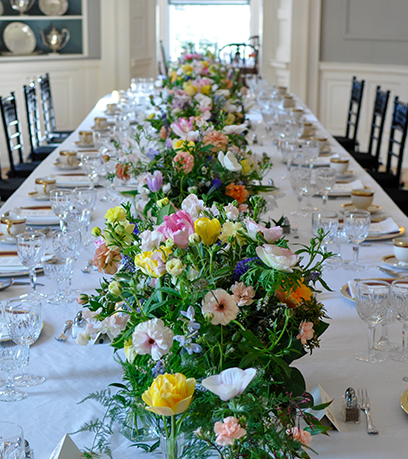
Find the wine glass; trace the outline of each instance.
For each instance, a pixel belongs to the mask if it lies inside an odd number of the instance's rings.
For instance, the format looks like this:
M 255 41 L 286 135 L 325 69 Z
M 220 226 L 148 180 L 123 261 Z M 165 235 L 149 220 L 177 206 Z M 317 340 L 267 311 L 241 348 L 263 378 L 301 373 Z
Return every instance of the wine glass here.
M 353 261 L 349 263 L 345 266 L 345 269 L 355 271 L 361 271 L 368 268 L 358 264 L 359 248 L 359 244 L 365 240 L 368 235 L 371 221 L 371 216 L 370 212 L 362 210 L 355 210 L 353 211 L 346 211 L 344 214 L 344 229 L 349 241 L 353 243 Z
M 116 167 L 116 162 L 114 157 L 106 154 L 106 158 L 103 159 L 101 170 L 102 183 L 99 183 L 104 186 L 106 190 L 105 195 L 100 198 L 100 201 L 105 202 L 114 202 L 117 200 L 117 196 L 114 195 L 114 182 L 116 174 L 115 175 Z
M 94 188 L 95 180 L 98 176 L 98 172 L 101 164 L 101 159 L 99 154 L 87 154 L 82 156 L 82 168 L 88 176 L 90 180 L 90 184 L 91 188 Z
M 42 260 L 45 254 L 45 243 L 46 237 L 44 233 L 30 232 L 17 235 L 16 240 L 17 252 L 20 262 L 29 269 L 31 292 L 26 296 L 34 298 L 45 298 L 45 295 L 36 291 L 36 281 L 37 277 L 36 272 L 36 268 Z
M 396 280 L 392 282 L 390 289 L 390 298 L 391 306 L 397 319 L 402 323 L 402 343 L 401 352 L 393 353 L 390 355 L 393 360 L 404 362 L 408 362 L 408 280 Z
M 25 448 L 25 443 L 24 436 L 22 428 L 18 425 L 13 423 L 4 421 L 0 421 L 0 454 L 2 459 L 26 459 Z
M 102 153 L 109 150 L 109 148 L 111 144 L 111 132 L 112 130 L 110 128 L 103 131 L 94 131 L 93 133 L 93 137 L 94 147 Z
M 13 378 L 13 371 L 22 367 L 27 362 L 27 352 L 25 347 L 18 345 L 11 341 L 2 341 L 0 344 L 0 369 L 7 372 L 6 385 L 4 388 L 0 389 L 0 401 L 12 402 L 25 399 L 28 395 L 27 393 L 15 388 Z M 0 439 L 0 449 L 2 444 L 2 439 Z
M 89 223 L 91 218 L 91 214 L 96 208 L 96 202 L 97 194 L 95 188 L 85 187 L 79 187 L 74 190 L 75 205 L 78 209 L 83 211 L 88 214 Z M 85 228 L 82 235 L 82 242 L 84 246 L 88 245 L 94 240 L 87 236 L 89 224 Z
M 56 282 L 57 287 L 57 291 L 55 295 L 47 299 L 47 302 L 51 304 L 64 306 L 70 303 L 71 299 L 66 297 L 64 293 L 64 285 L 65 281 L 69 279 L 73 266 L 75 262 L 73 259 L 60 259 L 56 257 L 52 257 L 47 259 L 43 262 L 44 273 L 46 278 Z
M 358 316 L 368 324 L 368 353 L 358 353 L 354 356 L 359 360 L 371 363 L 378 363 L 386 360 L 386 354 L 376 352 L 374 348 L 375 338 L 375 325 L 382 322 L 385 318 L 389 309 L 389 293 L 390 287 L 388 282 L 377 280 L 363 280 L 356 283 L 355 302 Z
M 324 251 L 328 252 L 328 244 L 332 242 L 337 235 L 338 229 L 338 213 L 333 211 L 323 211 L 319 212 L 313 212 L 312 217 L 312 227 L 313 233 L 316 237 L 318 234 L 318 229 L 322 229 L 325 236 L 323 240 L 323 247 Z
M 71 190 L 65 190 L 55 189 L 50 191 L 50 199 L 51 207 L 53 211 L 60 219 L 60 224 L 61 230 L 65 230 L 66 225 L 65 221 L 67 213 L 68 213 L 71 202 L 73 198 L 73 194 Z
M 41 301 L 32 299 L 28 300 L 17 299 L 7 302 L 4 307 L 5 321 L 8 328 L 9 334 L 13 342 L 26 348 L 26 364 L 23 368 L 23 374 L 14 377 L 14 383 L 16 386 L 27 387 L 35 386 L 44 382 L 45 378 L 42 376 L 28 374 L 28 370 L 30 351 L 30 345 L 34 343 L 40 335 L 43 324 L 42 306 Z
M 337 174 L 335 170 L 329 167 L 320 167 L 316 172 L 316 181 L 319 189 L 322 193 L 323 205 L 323 209 L 327 208 L 326 207 L 329 192 L 332 190 L 336 182 L 336 178 Z
M 290 170 L 290 180 L 293 191 L 296 193 L 298 202 L 298 207 L 297 211 L 292 212 L 289 214 L 296 216 L 305 216 L 306 214 L 301 210 L 301 206 L 303 198 L 303 195 L 307 193 L 309 187 L 311 182 L 311 169 L 304 167 L 294 167 L 292 166 Z

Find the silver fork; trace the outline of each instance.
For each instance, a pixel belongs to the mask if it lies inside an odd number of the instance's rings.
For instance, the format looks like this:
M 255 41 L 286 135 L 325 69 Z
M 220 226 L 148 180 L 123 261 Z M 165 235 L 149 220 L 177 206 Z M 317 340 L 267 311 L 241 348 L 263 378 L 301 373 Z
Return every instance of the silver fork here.
M 65 320 L 65 324 L 62 334 L 57 337 L 55 337 L 56 340 L 62 342 L 66 342 L 68 338 L 65 332 L 71 328 L 73 324 L 73 321 L 71 320 L 67 320 L 66 322 Z
M 370 434 L 378 434 L 379 432 L 375 426 L 373 422 L 371 417 L 370 404 L 367 389 L 358 389 L 358 398 L 360 409 L 365 412 L 367 420 L 367 433 Z

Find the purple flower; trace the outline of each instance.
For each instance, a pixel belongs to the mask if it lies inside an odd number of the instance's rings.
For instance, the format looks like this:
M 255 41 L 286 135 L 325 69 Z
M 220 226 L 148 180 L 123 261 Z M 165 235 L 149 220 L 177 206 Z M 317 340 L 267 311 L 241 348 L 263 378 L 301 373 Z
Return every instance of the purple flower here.
M 220 179 L 216 178 L 211 182 L 211 187 L 209 191 L 209 193 L 214 191 L 218 189 L 222 185 L 222 181 Z
M 166 139 L 165 143 L 166 147 L 166 148 L 170 148 L 172 147 L 172 143 L 171 139 L 167 138 Z
M 233 280 L 234 281 L 240 280 L 241 276 L 246 273 L 253 264 L 260 264 L 261 260 L 257 257 L 253 257 L 255 258 L 247 258 L 239 262 L 236 266 L 234 271 Z
M 158 360 L 156 364 L 152 369 L 152 375 L 155 379 L 159 374 L 164 374 L 165 372 L 163 362 L 160 360 Z
M 162 185 L 163 177 L 161 172 L 156 170 L 153 174 L 148 173 L 146 176 L 148 188 L 153 192 L 157 192 L 161 189 Z
M 154 160 L 155 158 L 159 153 L 159 151 L 154 149 L 155 148 L 150 148 L 146 153 L 146 157 L 147 155 L 150 159 Z

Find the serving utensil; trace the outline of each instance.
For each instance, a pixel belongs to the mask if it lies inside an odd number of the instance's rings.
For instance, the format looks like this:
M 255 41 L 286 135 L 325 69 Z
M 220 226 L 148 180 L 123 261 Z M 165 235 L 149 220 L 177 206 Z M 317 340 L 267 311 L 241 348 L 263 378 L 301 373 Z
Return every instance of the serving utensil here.
M 373 422 L 371 416 L 370 403 L 367 390 L 366 388 L 362 389 L 358 389 L 358 398 L 360 409 L 365 412 L 367 420 L 367 433 L 370 434 L 378 434 L 379 432 Z
M 71 320 L 67 320 L 66 322 L 65 320 L 65 324 L 62 334 L 57 337 L 55 337 L 56 340 L 62 342 L 66 342 L 67 338 L 68 338 L 65 333 L 68 330 L 72 327 L 73 323 L 73 321 Z

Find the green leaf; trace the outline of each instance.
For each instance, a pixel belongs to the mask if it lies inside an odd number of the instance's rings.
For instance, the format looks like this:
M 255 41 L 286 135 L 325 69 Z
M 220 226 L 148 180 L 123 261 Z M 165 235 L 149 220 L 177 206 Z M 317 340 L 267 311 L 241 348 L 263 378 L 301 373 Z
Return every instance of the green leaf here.
M 159 225 L 163 223 L 164 221 L 164 217 L 172 214 L 175 213 L 175 210 L 171 204 L 167 204 L 167 205 L 161 208 L 157 217 L 157 221 L 156 224 Z

